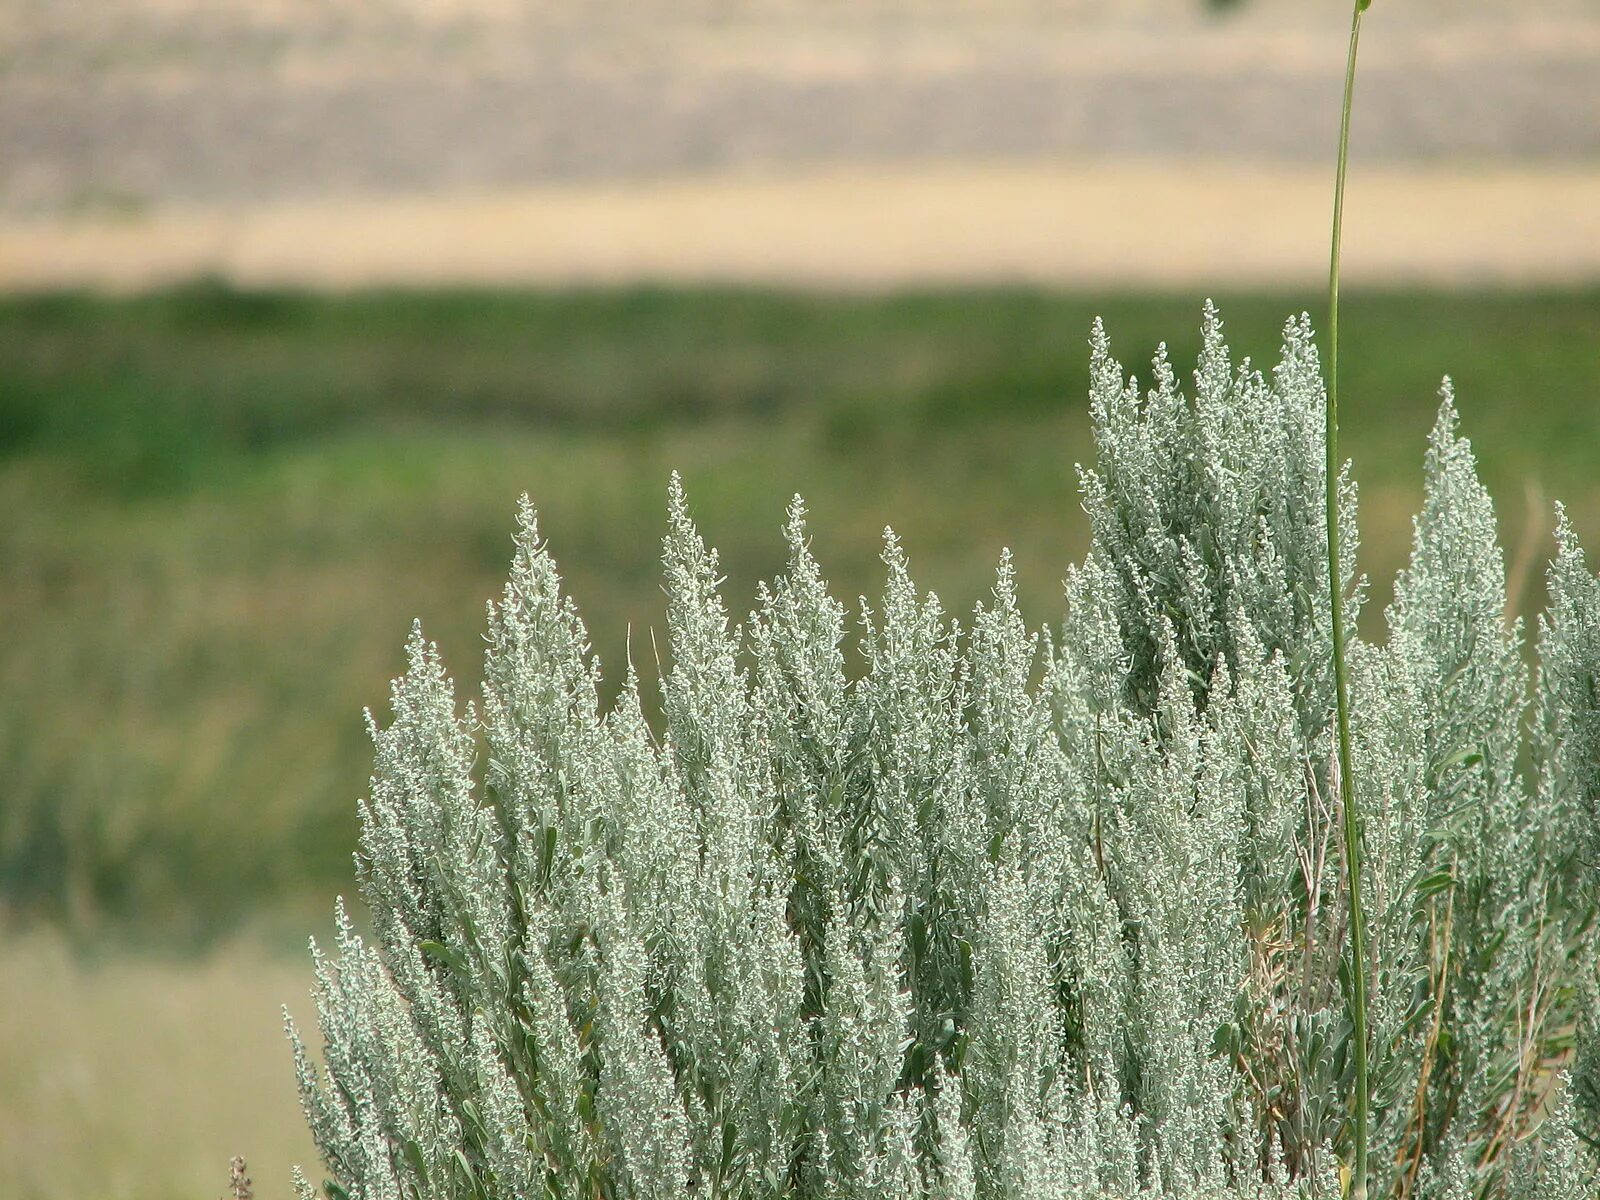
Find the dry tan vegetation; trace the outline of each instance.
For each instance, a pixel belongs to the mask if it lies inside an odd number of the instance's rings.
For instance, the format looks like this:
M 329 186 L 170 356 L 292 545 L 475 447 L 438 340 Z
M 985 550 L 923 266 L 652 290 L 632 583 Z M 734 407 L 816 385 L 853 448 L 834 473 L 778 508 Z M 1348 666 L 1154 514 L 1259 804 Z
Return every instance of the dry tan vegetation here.
M 293 1076 L 277 1013 L 283 1002 L 304 1010 L 310 975 L 301 955 L 291 960 L 241 940 L 194 960 L 105 951 L 79 958 L 55 935 L 35 931 L 9 937 L 0 981 L 0 1195 L 12 1200 L 148 1200 L 218 1196 L 227 1184 L 230 1153 L 246 1157 L 261 1200 L 289 1195 L 289 1166 L 300 1161 L 311 1174 L 316 1158 L 295 1102 Z
M 134 289 L 205 275 L 243 286 L 305 285 L 327 288 L 402 285 L 704 281 L 843 286 L 1019 281 L 1107 287 L 1170 285 L 1224 288 L 1265 284 L 1314 285 L 1325 270 L 1325 249 L 1305 233 L 1326 219 L 1326 172 L 1293 166 L 1103 163 L 1080 168 L 962 164 L 689 178 L 640 184 L 564 184 L 461 196 L 325 200 L 181 208 L 124 219 L 34 219 L 0 227 L 0 287 L 23 290 L 66 285 Z M 1600 169 L 1507 169 L 1491 171 L 1365 169 L 1352 183 L 1346 278 L 1355 283 L 1477 285 L 1573 283 L 1600 276 Z

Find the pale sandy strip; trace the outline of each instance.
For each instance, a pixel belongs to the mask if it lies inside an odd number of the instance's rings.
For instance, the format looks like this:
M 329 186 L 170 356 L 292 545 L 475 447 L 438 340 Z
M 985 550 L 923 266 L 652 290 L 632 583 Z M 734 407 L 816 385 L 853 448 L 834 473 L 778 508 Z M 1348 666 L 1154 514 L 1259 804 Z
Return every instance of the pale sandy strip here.
M 139 218 L 0 220 L 0 289 L 30 290 L 68 286 L 127 291 L 210 274 L 243 285 L 300 285 L 317 287 L 713 281 L 812 286 L 877 287 L 903 284 L 1016 281 L 1104 287 L 1163 285 L 1210 287 L 1315 282 L 1324 274 L 1330 183 L 1325 171 L 1294 168 L 1099 164 L 1077 167 L 944 165 L 532 188 L 503 193 L 320 201 L 232 208 L 167 209 Z M 1600 169 L 1384 170 L 1356 168 L 1350 185 L 1346 231 L 1346 277 L 1355 282 L 1527 285 L 1600 280 Z

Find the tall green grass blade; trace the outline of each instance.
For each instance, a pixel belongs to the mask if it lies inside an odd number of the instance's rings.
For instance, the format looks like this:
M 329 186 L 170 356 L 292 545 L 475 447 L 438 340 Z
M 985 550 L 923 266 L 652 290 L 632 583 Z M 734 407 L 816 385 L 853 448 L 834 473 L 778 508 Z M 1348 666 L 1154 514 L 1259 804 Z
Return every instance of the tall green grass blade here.
M 1339 293 L 1343 206 L 1347 169 L 1350 122 L 1362 15 L 1371 0 L 1357 0 L 1353 12 L 1342 105 L 1331 243 L 1329 282 L 1329 381 L 1326 414 L 1326 512 L 1329 592 L 1336 694 L 1339 787 L 1349 910 L 1351 967 L 1351 1004 L 1354 1047 L 1353 1152 L 1349 1194 L 1355 1200 L 1366 1200 L 1368 1173 L 1368 1134 L 1370 1101 L 1366 929 L 1361 880 L 1361 822 L 1354 791 L 1351 754 L 1349 683 L 1343 603 L 1338 502 L 1339 478 L 1338 445 Z

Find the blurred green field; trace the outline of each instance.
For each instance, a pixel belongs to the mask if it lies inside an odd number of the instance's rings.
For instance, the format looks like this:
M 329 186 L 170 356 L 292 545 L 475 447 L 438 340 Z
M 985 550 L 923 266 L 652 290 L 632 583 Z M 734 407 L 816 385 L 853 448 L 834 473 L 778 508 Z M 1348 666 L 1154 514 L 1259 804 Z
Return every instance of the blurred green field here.
M 348 886 L 355 805 L 367 778 L 361 707 L 381 707 L 410 619 L 421 616 L 470 696 L 476 680 L 482 610 L 508 562 L 515 497 L 530 492 L 613 679 L 627 643 L 648 676 L 662 608 L 656 568 L 668 470 L 682 469 L 704 531 L 722 549 L 734 613 L 748 609 L 757 581 L 780 567 L 782 506 L 798 490 L 812 503 L 816 547 L 842 597 L 874 589 L 883 524 L 901 532 L 920 579 L 960 612 L 981 596 L 1003 545 L 1016 551 L 1024 600 L 1036 624 L 1057 619 L 1059 578 L 1086 543 L 1073 463 L 1091 458 L 1085 409 L 1088 323 L 1103 313 L 1123 362 L 1142 365 L 1163 337 L 1186 372 L 1197 350 L 1200 295 L 1086 297 L 1011 290 L 890 295 L 779 295 L 728 290 L 349 295 L 247 294 L 200 287 L 136 298 L 41 297 L 0 300 L 0 905 L 63 917 L 79 929 L 135 917 L 144 929 L 211 934 L 252 912 Z M 1405 550 L 1440 374 L 1450 372 L 1501 516 L 1523 609 L 1536 602 L 1553 498 L 1564 498 L 1591 545 L 1600 542 L 1600 289 L 1556 294 L 1358 294 L 1347 298 L 1344 428 L 1363 493 L 1364 567 L 1374 575 L 1372 626 Z M 1271 363 L 1283 320 L 1314 296 L 1218 296 L 1235 353 Z

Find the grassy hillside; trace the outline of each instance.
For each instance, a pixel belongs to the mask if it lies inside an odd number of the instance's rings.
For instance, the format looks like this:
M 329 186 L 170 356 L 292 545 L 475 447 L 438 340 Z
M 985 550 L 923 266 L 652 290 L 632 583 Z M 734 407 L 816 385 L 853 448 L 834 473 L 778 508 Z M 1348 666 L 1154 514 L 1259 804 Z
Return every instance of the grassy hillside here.
M 420 616 L 471 694 L 484 601 L 499 586 L 517 494 L 530 492 L 613 677 L 626 650 L 651 675 L 661 602 L 655 571 L 667 471 L 681 468 L 708 536 L 723 549 L 732 610 L 747 609 L 757 580 L 779 568 L 782 505 L 797 490 L 811 500 L 818 553 L 845 595 L 876 588 L 879 531 L 889 522 L 903 535 L 921 581 L 961 610 L 981 596 L 1002 545 L 1016 550 L 1024 599 L 1037 624 L 1056 619 L 1058 578 L 1086 541 L 1073 464 L 1091 457 L 1085 413 L 1088 322 L 1102 313 L 1125 363 L 1142 364 L 1163 337 L 1186 372 L 1198 347 L 1199 295 L 1084 298 L 1018 291 L 862 296 L 789 296 L 723 291 L 303 296 L 199 288 L 127 300 L 60 297 L 0 301 L 0 777 L 0 900 L 66 913 L 83 923 L 130 913 L 206 930 L 267 900 L 322 891 L 348 878 L 355 800 L 366 782 L 362 705 L 381 706 L 410 618 Z M 1591 544 L 1600 539 L 1600 291 L 1553 295 L 1353 295 L 1346 309 L 1345 441 L 1363 490 L 1364 563 L 1374 577 L 1373 625 L 1405 548 L 1440 374 L 1452 374 L 1530 604 L 1552 497 L 1566 498 Z M 1271 362 L 1283 318 L 1313 297 L 1219 296 L 1235 352 Z

